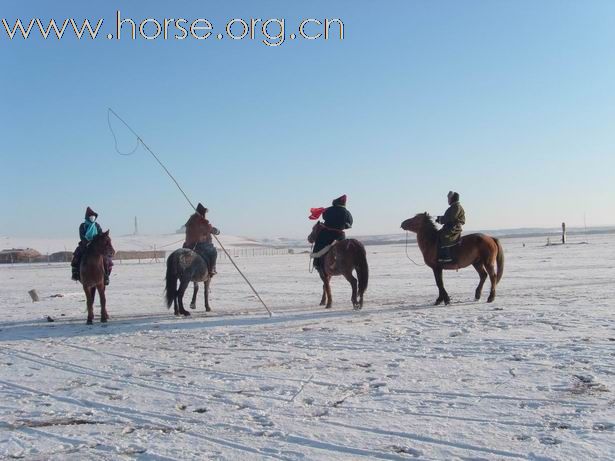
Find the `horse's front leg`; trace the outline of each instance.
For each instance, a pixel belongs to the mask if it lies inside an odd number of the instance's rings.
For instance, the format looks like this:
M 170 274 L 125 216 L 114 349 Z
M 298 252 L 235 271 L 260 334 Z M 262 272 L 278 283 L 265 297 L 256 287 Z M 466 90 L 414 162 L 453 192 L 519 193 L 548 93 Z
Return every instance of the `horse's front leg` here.
M 101 306 L 101 321 L 102 323 L 106 323 L 108 321 L 109 317 L 108 313 L 106 309 L 106 299 L 105 288 L 104 284 L 102 284 L 97 286 L 97 288 L 99 295 Z
M 450 305 L 450 300 L 449 296 L 446 291 L 443 284 L 443 271 L 442 267 L 438 266 L 432 269 L 433 270 L 439 292 L 438 297 L 434 305 L 440 305 L 444 301 L 445 305 Z
M 199 288 L 198 286 L 198 282 L 194 282 L 193 285 L 194 287 L 192 300 L 190 306 L 191 309 L 196 309 L 196 301 Z
M 327 309 L 331 308 L 332 304 L 332 297 L 331 288 L 330 284 L 331 276 L 327 275 L 325 275 L 324 282 L 324 289 L 326 292 L 327 300 L 325 308 Z
M 318 272 L 318 273 L 320 277 L 323 284 L 322 295 L 321 300 L 319 305 L 321 306 L 325 306 L 327 302 L 327 297 L 326 284 L 325 279 L 326 281 L 326 276 L 324 272 L 319 267 Z
M 95 288 L 90 289 L 85 287 L 83 287 L 86 297 L 87 315 L 87 319 L 86 324 L 91 325 L 93 322 L 94 316 L 93 309 L 94 299 L 94 295 L 93 290 L 95 290 Z

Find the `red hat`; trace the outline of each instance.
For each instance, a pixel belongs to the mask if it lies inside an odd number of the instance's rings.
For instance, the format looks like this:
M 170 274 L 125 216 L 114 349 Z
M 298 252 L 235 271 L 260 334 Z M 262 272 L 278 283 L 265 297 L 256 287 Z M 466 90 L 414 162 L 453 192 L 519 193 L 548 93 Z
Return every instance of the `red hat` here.
M 345 206 L 346 205 L 347 197 L 345 194 L 333 200 L 332 205 L 336 206 L 337 205 Z
M 85 217 L 85 219 L 87 219 L 91 216 L 95 216 L 97 219 L 98 215 L 96 212 L 95 212 L 88 206 L 86 210 Z

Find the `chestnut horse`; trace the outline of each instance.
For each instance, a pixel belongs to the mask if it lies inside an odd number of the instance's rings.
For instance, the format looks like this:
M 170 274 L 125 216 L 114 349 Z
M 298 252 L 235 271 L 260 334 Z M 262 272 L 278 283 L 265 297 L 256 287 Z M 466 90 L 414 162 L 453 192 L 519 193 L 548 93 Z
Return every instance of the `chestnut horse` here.
M 473 265 L 481 280 L 475 292 L 475 299 L 479 301 L 487 275 L 490 279 L 491 289 L 487 302 L 492 302 L 496 295 L 496 286 L 502 278 L 504 267 L 504 251 L 498 239 L 479 233 L 466 235 L 461 238 L 458 244 L 451 248 L 452 263 L 438 263 L 438 231 L 429 214 L 421 213 L 402 222 L 401 228 L 407 231 L 411 231 L 417 234 L 417 241 L 426 265 L 433 269 L 439 292 L 435 305 L 438 305 L 444 301 L 447 306 L 450 302 L 450 298 L 444 287 L 443 280 L 443 270 L 455 270 Z
M 98 291 L 101 308 L 101 322 L 106 323 L 109 317 L 106 308 L 106 301 L 104 279 L 104 263 L 103 258 L 107 255 L 114 255 L 115 251 L 112 245 L 108 230 L 105 232 L 95 236 L 86 248 L 81 258 L 80 267 L 80 280 L 86 296 L 87 312 L 87 324 L 92 324 L 94 318 L 93 307 L 96 291 Z
M 323 293 L 320 305 L 331 309 L 332 299 L 330 284 L 330 280 L 332 276 L 343 275 L 351 285 L 352 289 L 352 294 L 351 299 L 354 309 L 361 309 L 363 306 L 363 296 L 368 284 L 368 265 L 364 245 L 356 239 L 345 239 L 336 242 L 322 258 L 322 264 L 317 270 L 323 282 Z M 320 233 L 325 227 L 319 220 L 313 227 L 312 231 L 308 237 L 308 243 L 314 243 Z M 357 278 L 353 277 L 353 270 L 356 270 Z

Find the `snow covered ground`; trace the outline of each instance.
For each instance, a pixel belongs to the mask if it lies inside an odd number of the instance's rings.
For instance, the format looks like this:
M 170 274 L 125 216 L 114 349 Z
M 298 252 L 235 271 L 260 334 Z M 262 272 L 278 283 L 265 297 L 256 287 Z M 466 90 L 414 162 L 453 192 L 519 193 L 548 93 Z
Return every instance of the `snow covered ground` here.
M 506 269 L 494 304 L 472 301 L 477 275 L 472 268 L 444 274 L 453 305 L 433 308 L 437 292 L 430 270 L 408 262 L 403 246 L 369 246 L 370 280 L 363 311 L 351 310 L 349 285 L 339 277 L 333 283 L 334 309 L 327 311 L 318 306 L 322 290 L 316 274 L 309 274 L 306 254 L 238 258 L 238 263 L 275 313 L 270 319 L 228 261 L 221 261 L 212 289 L 213 312 L 205 315 L 201 299 L 191 318 L 176 318 L 162 304 L 164 264 L 117 264 L 107 293 L 111 323 L 85 326 L 84 297 L 78 285 L 70 281 L 68 265 L 28 265 L 0 266 L 0 458 L 49 459 L 268 459 L 285 460 L 386 459 L 393 460 L 426 459 L 490 460 L 501 459 L 609 460 L 615 457 L 615 235 L 591 236 L 584 245 L 578 237 L 565 246 L 544 246 L 545 239 L 505 239 Z M 26 291 L 36 287 L 42 301 L 32 304 Z M 410 257 L 421 260 L 416 246 L 409 247 Z

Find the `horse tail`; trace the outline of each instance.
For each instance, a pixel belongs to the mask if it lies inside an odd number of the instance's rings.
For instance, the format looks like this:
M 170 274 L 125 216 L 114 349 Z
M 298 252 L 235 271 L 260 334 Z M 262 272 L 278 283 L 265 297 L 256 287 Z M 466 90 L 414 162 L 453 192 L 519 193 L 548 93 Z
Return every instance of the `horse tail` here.
M 503 275 L 504 269 L 504 251 L 499 239 L 495 238 L 494 239 L 495 243 L 496 241 L 497 247 L 497 257 L 496 255 L 497 265 L 496 284 L 499 283 Z
M 175 269 L 175 253 L 172 253 L 167 260 L 167 267 L 165 281 L 166 279 L 165 298 L 167 308 L 171 307 L 175 300 L 177 295 L 177 281 L 178 275 Z
M 360 251 L 358 255 L 358 261 L 356 262 L 355 269 L 357 273 L 358 283 L 358 289 L 359 295 L 363 295 L 368 285 L 369 271 L 366 254 L 366 251 L 363 245 L 360 245 Z

